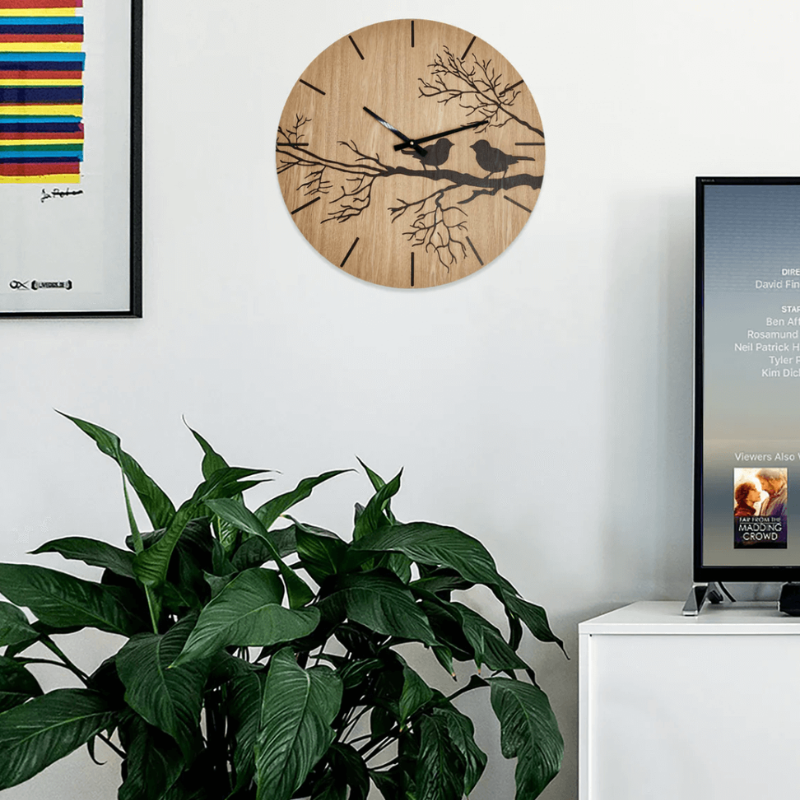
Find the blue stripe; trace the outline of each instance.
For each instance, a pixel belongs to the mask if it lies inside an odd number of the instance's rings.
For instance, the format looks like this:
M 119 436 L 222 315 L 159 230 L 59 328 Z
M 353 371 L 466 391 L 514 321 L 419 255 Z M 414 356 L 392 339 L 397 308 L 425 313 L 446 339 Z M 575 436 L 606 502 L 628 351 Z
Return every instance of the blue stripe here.
M 83 102 L 83 86 L 35 86 L 31 87 L 17 86 L 0 86 L 0 104 L 23 105 L 32 105 L 52 103 L 66 104 Z
M 0 133 L 20 133 L 31 132 L 58 133 L 80 133 L 81 129 L 79 123 L 35 123 L 17 123 L 7 124 L 0 121 Z
M 10 116 L 0 115 L 0 130 L 6 125 L 51 123 L 78 123 L 82 122 L 82 117 L 73 115 L 57 116 Z
M 3 25 L 43 25 L 47 26 L 56 25 L 83 25 L 83 17 L 74 16 L 72 17 L 0 17 Z
M 9 62 L 77 62 L 83 65 L 85 61 L 85 54 L 80 52 L 70 53 L 49 52 L 35 53 L 24 53 L 0 53 L 0 63 Z
M 0 163 L 14 163 L 37 162 L 60 161 L 83 161 L 83 155 L 74 151 L 51 151 L 32 153 L 29 151 L 12 151 L 6 152 L 4 149 L 0 154 Z
M 32 25 L 21 25 L 9 24 L 0 16 L 0 34 L 4 34 L 29 35 L 33 37 L 38 35 L 61 34 L 83 34 L 84 30 L 83 25 L 40 25 L 36 26 Z

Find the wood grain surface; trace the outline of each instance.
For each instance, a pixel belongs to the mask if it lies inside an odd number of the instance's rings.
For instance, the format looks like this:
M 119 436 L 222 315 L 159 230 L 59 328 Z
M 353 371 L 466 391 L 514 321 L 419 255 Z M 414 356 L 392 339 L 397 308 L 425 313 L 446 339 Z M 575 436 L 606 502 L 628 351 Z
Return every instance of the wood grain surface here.
M 277 166 L 281 191 L 293 221 L 311 244 L 332 264 L 364 280 L 391 287 L 422 288 L 453 282 L 485 266 L 506 249 L 524 227 L 538 198 L 545 164 L 544 133 L 536 105 L 522 77 L 498 51 L 468 32 L 446 24 L 421 20 L 394 20 L 365 27 L 335 42 L 311 63 L 294 86 L 284 108 L 277 135 Z M 404 141 L 365 110 L 365 106 L 410 140 L 432 137 L 418 145 L 426 154 L 394 148 Z M 441 137 L 436 135 L 476 122 L 480 125 Z

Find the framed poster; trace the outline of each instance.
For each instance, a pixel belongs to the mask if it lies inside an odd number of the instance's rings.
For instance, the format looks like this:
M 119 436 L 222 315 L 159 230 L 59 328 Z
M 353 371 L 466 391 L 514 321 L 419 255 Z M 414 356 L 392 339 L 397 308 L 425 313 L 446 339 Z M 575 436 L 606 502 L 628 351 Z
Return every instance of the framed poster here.
M 142 0 L 0 0 L 0 317 L 69 316 L 141 317 L 142 39 Z

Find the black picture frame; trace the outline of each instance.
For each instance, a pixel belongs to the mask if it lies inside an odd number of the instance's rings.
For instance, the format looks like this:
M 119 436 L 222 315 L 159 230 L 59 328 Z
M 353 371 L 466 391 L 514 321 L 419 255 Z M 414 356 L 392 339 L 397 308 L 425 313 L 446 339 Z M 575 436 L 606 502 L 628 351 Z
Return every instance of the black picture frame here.
M 129 84 L 129 94 L 124 100 L 128 118 L 117 123 L 118 131 L 126 132 L 125 142 L 128 152 L 118 157 L 113 169 L 115 177 L 119 172 L 119 165 L 127 161 L 127 186 L 121 191 L 118 182 L 113 185 L 113 193 L 120 205 L 116 219 L 127 221 L 127 229 L 119 237 L 119 246 L 114 252 L 126 251 L 126 259 L 111 256 L 115 278 L 105 282 L 113 286 L 113 300 L 104 305 L 102 292 L 95 292 L 91 302 L 82 305 L 77 292 L 61 291 L 57 303 L 48 298 L 48 308 L 29 304 L 33 295 L 43 296 L 45 292 L 27 291 L 38 288 L 60 289 L 65 287 L 36 280 L 30 273 L 9 280 L 8 269 L 3 270 L 2 262 L 13 263 L 13 256 L 2 259 L 3 245 L 0 241 L 0 318 L 142 318 L 142 208 L 143 144 L 143 0 L 127 0 L 127 8 L 118 6 L 120 1 L 103 8 L 105 47 L 120 53 L 116 72 L 104 65 L 107 73 L 118 74 L 118 80 Z M 39 203 L 67 204 L 71 197 L 84 193 L 80 185 L 72 192 L 67 188 L 38 184 L 42 192 Z M 85 0 L 80 6 L 85 16 L 100 10 L 99 4 L 106 0 Z M 109 136 L 106 130 L 91 129 L 87 122 L 86 141 L 92 136 Z M 8 291 L 12 284 L 23 284 L 20 294 L 14 298 Z M 119 9 L 116 27 L 108 8 Z M 111 194 L 112 187 L 104 187 L 98 194 Z M 87 72 L 93 65 L 87 56 Z M 122 76 L 122 67 L 129 71 Z M 88 89 L 85 103 L 89 104 Z M 0 184 L 0 191 L 8 187 Z M 127 201 L 127 209 L 121 206 Z M 123 35 L 128 41 L 120 40 Z

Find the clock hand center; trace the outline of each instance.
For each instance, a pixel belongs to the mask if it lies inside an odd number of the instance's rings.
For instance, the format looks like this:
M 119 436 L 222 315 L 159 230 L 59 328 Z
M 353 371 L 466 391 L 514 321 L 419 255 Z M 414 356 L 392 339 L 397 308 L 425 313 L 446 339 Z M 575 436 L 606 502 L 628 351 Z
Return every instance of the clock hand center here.
M 403 144 L 395 149 L 402 149 L 406 147 L 411 147 L 422 157 L 426 156 L 428 151 L 423 148 L 415 141 L 411 139 L 401 132 L 395 127 L 383 119 L 373 111 L 365 106 L 362 108 L 366 112 L 403 141 Z
M 485 124 L 485 121 L 477 121 L 460 127 L 432 135 L 415 139 L 411 144 L 412 145 L 415 143 L 419 145 L 426 142 L 466 130 L 472 129 L 484 124 Z M 393 146 L 395 150 L 398 151 L 402 150 L 409 146 L 409 144 L 401 144 Z

